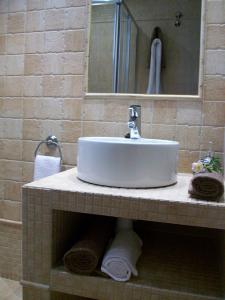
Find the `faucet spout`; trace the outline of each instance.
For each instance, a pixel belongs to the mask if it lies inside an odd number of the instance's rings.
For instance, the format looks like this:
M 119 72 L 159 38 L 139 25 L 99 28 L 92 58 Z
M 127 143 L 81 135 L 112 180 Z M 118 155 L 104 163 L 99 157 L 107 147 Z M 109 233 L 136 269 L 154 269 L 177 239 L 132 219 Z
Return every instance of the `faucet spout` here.
M 141 135 L 141 106 L 139 105 L 131 105 L 129 108 L 129 116 L 128 127 L 130 130 L 130 138 L 133 139 L 137 139 L 141 138 L 140 133 Z

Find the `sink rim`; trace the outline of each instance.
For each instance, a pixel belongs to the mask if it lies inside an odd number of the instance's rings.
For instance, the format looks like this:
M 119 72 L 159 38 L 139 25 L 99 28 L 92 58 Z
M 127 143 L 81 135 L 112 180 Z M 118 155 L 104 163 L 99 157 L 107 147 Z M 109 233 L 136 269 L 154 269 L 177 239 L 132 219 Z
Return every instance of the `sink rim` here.
M 96 136 L 92 136 L 90 137 L 81 137 L 77 140 L 80 141 L 89 142 L 100 143 L 111 144 L 113 145 L 118 144 L 135 145 L 139 145 L 164 146 L 162 145 L 168 146 L 172 145 L 175 146 L 179 146 L 179 142 L 171 140 L 157 139 L 150 139 L 144 138 L 136 139 L 132 139 L 121 137 L 106 137 Z

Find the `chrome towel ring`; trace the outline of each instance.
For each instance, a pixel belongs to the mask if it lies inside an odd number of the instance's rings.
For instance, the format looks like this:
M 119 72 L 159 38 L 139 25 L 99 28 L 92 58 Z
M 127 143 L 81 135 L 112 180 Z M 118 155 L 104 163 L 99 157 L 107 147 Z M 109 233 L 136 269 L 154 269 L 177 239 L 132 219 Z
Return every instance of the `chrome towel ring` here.
M 58 141 L 57 137 L 53 135 L 51 135 L 47 137 L 46 140 L 42 141 L 38 144 L 36 149 L 34 153 L 35 158 L 37 154 L 39 149 L 42 144 L 46 144 L 49 149 L 56 149 L 56 148 L 58 149 L 61 161 L 62 161 L 63 158 L 61 148 Z

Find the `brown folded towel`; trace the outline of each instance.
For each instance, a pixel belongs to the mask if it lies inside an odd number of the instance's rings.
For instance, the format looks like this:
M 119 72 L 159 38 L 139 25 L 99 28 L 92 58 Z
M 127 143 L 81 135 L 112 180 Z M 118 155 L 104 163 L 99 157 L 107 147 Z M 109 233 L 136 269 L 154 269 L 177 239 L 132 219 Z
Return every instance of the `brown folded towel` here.
M 114 221 L 112 218 L 98 217 L 93 220 L 93 221 L 81 237 L 68 252 L 66 252 L 63 259 L 65 267 L 70 271 L 75 273 L 84 274 L 91 274 L 96 268 L 98 264 L 104 253 L 104 251 L 110 238 L 114 232 Z
M 216 173 L 199 173 L 194 175 L 190 183 L 189 190 L 189 192 L 192 197 L 200 199 L 205 200 L 217 201 L 223 195 L 224 191 L 224 179 L 222 174 Z

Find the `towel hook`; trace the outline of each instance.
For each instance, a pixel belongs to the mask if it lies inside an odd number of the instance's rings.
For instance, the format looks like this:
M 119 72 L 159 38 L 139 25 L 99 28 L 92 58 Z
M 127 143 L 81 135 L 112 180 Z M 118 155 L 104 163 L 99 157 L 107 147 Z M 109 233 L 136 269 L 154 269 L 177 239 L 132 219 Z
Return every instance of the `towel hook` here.
M 181 19 L 183 16 L 182 12 L 178 11 L 177 11 L 175 15 L 175 19 L 176 17 L 175 22 L 175 24 L 174 22 L 175 27 L 179 27 L 181 24 Z
M 62 153 L 61 148 L 58 141 L 57 137 L 53 135 L 49 135 L 46 139 L 47 140 L 42 141 L 38 144 L 34 153 L 35 158 L 37 154 L 39 149 L 42 144 L 46 144 L 49 149 L 54 149 L 58 148 L 58 149 L 60 156 L 61 162 L 62 160 Z

